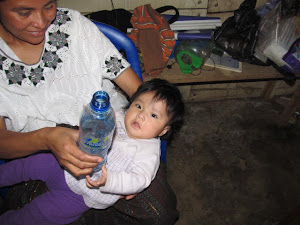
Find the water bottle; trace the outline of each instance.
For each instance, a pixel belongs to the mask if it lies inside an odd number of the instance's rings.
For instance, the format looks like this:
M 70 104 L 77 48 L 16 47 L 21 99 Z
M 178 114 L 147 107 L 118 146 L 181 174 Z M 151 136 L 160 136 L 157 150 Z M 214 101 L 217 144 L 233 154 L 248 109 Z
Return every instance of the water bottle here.
M 104 91 L 97 91 L 93 96 L 91 102 L 82 110 L 81 117 L 79 127 L 79 137 L 78 144 L 80 149 L 88 154 L 102 157 L 103 161 L 97 166 L 92 170 L 95 172 L 101 170 L 102 166 L 106 163 L 107 152 L 110 147 L 115 127 L 115 115 L 113 110 L 110 105 L 109 95 Z

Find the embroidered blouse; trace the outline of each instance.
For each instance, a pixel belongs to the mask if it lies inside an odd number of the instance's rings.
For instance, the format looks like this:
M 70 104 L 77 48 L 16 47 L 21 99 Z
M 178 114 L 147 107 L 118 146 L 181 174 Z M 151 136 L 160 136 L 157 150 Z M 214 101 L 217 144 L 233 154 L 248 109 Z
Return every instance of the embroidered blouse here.
M 83 16 L 79 12 L 69 9 L 65 9 L 59 8 L 55 19 L 46 32 L 44 48 L 43 52 L 38 63 L 31 65 L 23 64 L 6 43 L 0 37 L 0 116 L 5 117 L 5 121 L 9 130 L 20 131 L 26 132 L 38 129 L 44 127 L 52 127 L 62 123 L 77 126 L 79 122 L 79 117 L 84 105 L 89 103 L 94 92 L 101 90 L 107 91 L 110 95 L 112 107 L 117 110 L 127 104 L 125 97 L 117 93 L 111 81 L 120 75 L 123 71 L 127 69 L 130 65 L 123 57 L 113 45 L 99 30 L 90 20 Z

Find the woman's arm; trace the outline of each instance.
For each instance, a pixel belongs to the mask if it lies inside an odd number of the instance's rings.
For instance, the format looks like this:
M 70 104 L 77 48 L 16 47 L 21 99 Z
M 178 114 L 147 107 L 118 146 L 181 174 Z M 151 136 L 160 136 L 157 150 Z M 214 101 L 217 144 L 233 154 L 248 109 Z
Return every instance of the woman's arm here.
M 21 133 L 9 131 L 7 130 L 4 118 L 0 116 L 0 158 L 10 159 L 15 158 L 26 156 L 36 152 L 36 149 L 44 150 L 42 149 L 39 132 L 37 131 L 26 133 Z
M 133 95 L 142 82 L 140 78 L 138 76 L 132 69 L 133 68 L 128 68 L 119 76 L 115 79 L 114 80 L 115 83 L 130 97 Z
M 78 148 L 76 143 L 78 138 L 78 130 L 60 127 L 47 128 L 43 128 L 35 131 L 24 133 L 8 131 L 6 127 L 4 118 L 0 116 L 0 158 L 7 159 L 11 159 L 26 156 L 42 150 L 51 150 L 61 164 L 77 176 L 91 173 L 93 167 L 97 166 L 102 160 L 101 157 L 91 156 L 83 152 Z

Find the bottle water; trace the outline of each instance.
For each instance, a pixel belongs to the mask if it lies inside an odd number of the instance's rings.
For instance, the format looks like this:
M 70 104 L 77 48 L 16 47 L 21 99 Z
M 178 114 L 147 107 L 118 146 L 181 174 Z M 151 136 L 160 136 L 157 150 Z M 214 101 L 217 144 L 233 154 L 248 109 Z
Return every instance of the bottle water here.
M 94 94 L 90 103 L 86 106 L 82 112 L 79 127 L 79 137 L 78 144 L 80 149 L 88 154 L 102 157 L 103 161 L 97 166 L 93 169 L 94 172 L 101 170 L 102 166 L 106 163 L 106 158 L 109 147 L 110 148 L 113 135 L 115 127 L 115 115 L 113 110 L 110 105 L 109 96 L 105 91 L 98 91 Z

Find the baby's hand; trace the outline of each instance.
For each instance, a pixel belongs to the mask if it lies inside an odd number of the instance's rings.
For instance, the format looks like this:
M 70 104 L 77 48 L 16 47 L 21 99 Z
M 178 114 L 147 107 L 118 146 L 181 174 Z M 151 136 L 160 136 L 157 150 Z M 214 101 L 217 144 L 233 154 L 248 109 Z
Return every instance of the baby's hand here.
M 89 175 L 86 176 L 86 183 L 87 187 L 91 188 L 103 186 L 106 184 L 107 178 L 107 170 L 105 166 L 105 164 L 102 168 L 102 174 L 100 178 L 94 181 L 93 181 Z

